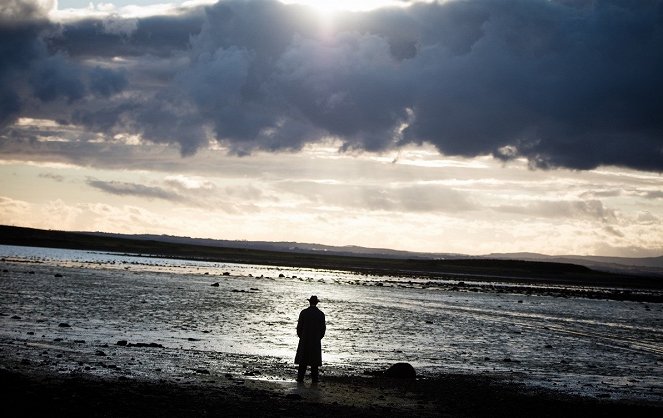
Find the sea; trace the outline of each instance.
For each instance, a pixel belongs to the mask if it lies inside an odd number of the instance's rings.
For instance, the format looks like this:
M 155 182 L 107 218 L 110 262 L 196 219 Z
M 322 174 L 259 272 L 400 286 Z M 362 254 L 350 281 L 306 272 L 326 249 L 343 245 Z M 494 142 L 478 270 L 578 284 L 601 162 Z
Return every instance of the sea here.
M 296 324 L 299 312 L 308 306 L 307 298 L 317 294 L 320 308 L 326 315 L 327 332 L 322 342 L 324 367 L 367 373 L 401 361 L 411 363 L 421 377 L 443 374 L 503 374 L 531 386 L 590 396 L 663 402 L 663 308 L 662 303 L 546 295 L 542 292 L 494 291 L 504 284 L 494 277 L 485 279 L 486 291 L 467 291 L 457 277 L 438 277 L 437 281 L 461 286 L 430 286 L 430 279 L 394 275 L 388 277 L 333 270 L 209 262 L 151 257 L 143 255 L 0 245 L 0 340 L 30 343 L 61 338 L 109 344 L 122 340 L 153 343 L 186 351 L 256 356 L 292 363 L 297 345 Z M 70 325 L 65 329 L 54 327 L 54 323 Z

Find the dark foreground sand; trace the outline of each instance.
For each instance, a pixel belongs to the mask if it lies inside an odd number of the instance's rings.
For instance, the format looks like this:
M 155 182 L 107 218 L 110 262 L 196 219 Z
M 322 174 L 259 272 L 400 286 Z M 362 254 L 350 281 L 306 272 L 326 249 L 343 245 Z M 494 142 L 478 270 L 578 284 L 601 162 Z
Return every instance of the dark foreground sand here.
M 245 378 L 203 376 L 193 381 L 178 382 L 166 379 L 155 381 L 76 374 L 62 374 L 19 366 L 0 369 L 0 382 L 3 388 L 3 416 L 10 417 L 33 416 L 129 417 L 281 416 L 382 416 L 529 416 L 620 416 L 627 417 L 642 416 L 661 417 L 663 412 L 662 405 L 648 405 L 605 399 L 574 397 L 546 391 L 533 391 L 517 384 L 503 382 L 487 376 L 449 375 L 413 380 L 403 380 L 372 376 L 331 376 L 314 386 L 308 381 L 302 384 L 286 381 L 278 382 Z

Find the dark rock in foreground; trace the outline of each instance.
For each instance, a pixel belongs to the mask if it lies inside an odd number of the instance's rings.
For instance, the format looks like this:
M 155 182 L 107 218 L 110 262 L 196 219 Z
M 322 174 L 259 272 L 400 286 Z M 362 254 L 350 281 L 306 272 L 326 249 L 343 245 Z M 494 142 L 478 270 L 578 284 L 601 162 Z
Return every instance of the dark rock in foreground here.
M 388 369 L 384 372 L 384 376 L 398 378 L 409 378 L 413 379 L 416 378 L 416 372 L 413 366 L 408 363 L 397 363 L 393 365 Z

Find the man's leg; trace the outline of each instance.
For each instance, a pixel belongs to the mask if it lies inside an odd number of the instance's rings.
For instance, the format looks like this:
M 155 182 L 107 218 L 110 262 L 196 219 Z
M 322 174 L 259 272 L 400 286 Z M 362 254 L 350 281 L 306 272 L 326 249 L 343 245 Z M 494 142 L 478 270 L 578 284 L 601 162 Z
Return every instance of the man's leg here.
M 318 370 L 318 366 L 316 365 L 312 365 L 311 368 L 311 373 L 312 381 L 314 382 L 318 382 L 319 377 Z
M 305 363 L 301 363 L 303 364 L 299 364 L 298 369 L 298 373 L 297 380 L 298 382 L 302 382 L 304 379 L 305 374 L 307 366 Z

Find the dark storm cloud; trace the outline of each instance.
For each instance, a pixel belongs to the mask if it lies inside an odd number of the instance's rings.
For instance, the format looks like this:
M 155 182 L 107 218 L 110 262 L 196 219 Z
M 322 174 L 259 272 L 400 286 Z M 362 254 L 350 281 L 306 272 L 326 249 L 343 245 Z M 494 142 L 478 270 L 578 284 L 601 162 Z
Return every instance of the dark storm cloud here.
M 48 40 L 54 48 L 65 51 L 72 57 L 90 57 L 141 56 L 149 55 L 163 57 L 171 55 L 173 51 L 189 49 L 191 37 L 200 33 L 204 19 L 203 9 L 196 9 L 178 16 L 157 16 L 138 19 L 124 19 L 117 17 L 111 17 L 104 19 L 86 19 L 68 23 L 60 28 L 60 34 Z
M 61 25 L 44 41 L 44 29 L 29 19 L 12 38 L 3 36 L 2 61 L 0 72 L 0 120 L 6 124 L 23 114 L 30 115 L 26 91 L 41 101 L 62 100 L 69 103 L 69 120 L 105 133 L 137 133 L 154 142 L 179 143 L 183 154 L 192 154 L 212 137 L 229 146 L 237 154 L 258 150 L 297 150 L 305 144 L 329 136 L 341 139 L 344 149 L 385 150 L 409 143 L 431 142 L 445 155 L 473 156 L 490 154 L 505 160 L 526 156 L 533 167 L 588 169 L 606 164 L 656 171 L 663 170 L 663 51 L 663 0 L 620 1 L 616 0 L 460 0 L 337 15 L 333 22 L 323 23 L 307 8 L 270 1 L 228 0 L 203 9 L 190 9 L 178 16 L 137 19 L 91 19 Z M 13 88 L 11 81 L 21 69 L 28 69 L 24 90 Z M 1 30 L 13 30 L 4 23 Z
M 46 20 L 44 11 L 37 6 L 35 1 L 10 0 L 0 7 L 0 128 L 4 128 L 21 116 L 33 116 L 34 110 L 39 108 L 41 104 L 62 100 L 66 105 L 71 105 L 89 95 L 105 97 L 118 92 L 124 88 L 126 81 L 123 73 L 97 67 L 89 68 L 83 63 L 72 59 L 60 51 L 49 48 L 47 40 L 58 31 L 58 27 Z

